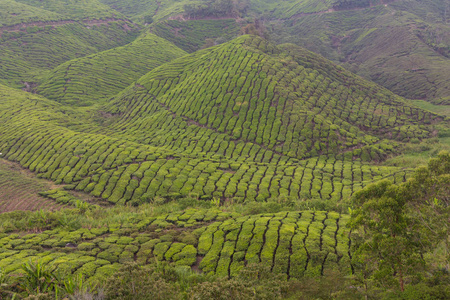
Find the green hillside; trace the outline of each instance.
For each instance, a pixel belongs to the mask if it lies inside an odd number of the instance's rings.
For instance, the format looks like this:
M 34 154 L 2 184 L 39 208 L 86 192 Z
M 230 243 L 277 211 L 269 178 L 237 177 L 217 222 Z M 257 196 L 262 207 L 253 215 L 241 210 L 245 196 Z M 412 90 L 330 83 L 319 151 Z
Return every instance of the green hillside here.
M 161 37 L 172 42 L 179 47 L 187 52 L 191 53 L 200 49 L 203 47 L 207 47 L 228 41 L 239 35 L 240 31 L 240 25 L 233 19 L 223 19 L 221 20 L 189 20 L 185 21 L 173 20 L 169 20 L 155 23 L 151 28 L 152 32 Z
M 97 0 L 14 0 L 15 2 L 28 5 L 34 7 L 57 13 L 61 15 L 68 16 L 73 19 L 101 19 L 121 17 L 121 14 L 107 6 L 103 4 Z
M 52 21 L 65 18 L 63 16 L 40 8 L 30 6 L 25 4 L 19 3 L 13 0 L 5 0 L 0 3 L 0 28 L 6 26 L 10 26 L 23 23 Z
M 114 95 L 145 74 L 154 68 L 166 62 L 185 54 L 185 52 L 163 39 L 149 33 L 145 33 L 134 41 L 124 46 L 101 52 L 77 59 L 72 60 L 60 65 L 50 72 L 47 75 L 39 84 L 36 92 L 56 101 L 76 105 L 85 105 L 98 102 Z
M 37 82 L 36 75 L 42 76 L 43 72 L 52 69 L 65 62 L 75 58 L 84 56 L 101 51 L 120 46 L 132 41 L 136 36 L 137 31 L 132 25 L 124 21 L 112 22 L 105 21 L 97 24 L 73 23 L 61 24 L 57 26 L 35 26 L 27 27 L 26 30 L 20 30 L 4 31 L 0 40 L 0 82 L 8 85 L 20 87 L 24 86 L 22 82 Z
M 450 92 L 448 84 L 450 63 L 448 52 L 450 48 L 449 25 L 444 22 L 433 1 L 396 1 L 383 6 L 377 6 L 369 9 L 340 11 L 316 14 L 306 14 L 295 16 L 281 23 L 277 22 L 273 26 L 266 26 L 271 30 L 273 39 L 279 43 L 292 42 L 305 47 L 339 63 L 350 70 L 381 85 L 402 96 L 413 99 L 424 99 L 438 103 L 448 103 Z M 430 11 L 425 16 L 422 11 Z M 440 7 L 444 10 L 443 3 Z
M 186 0 L 163 0 L 159 1 L 147 0 L 128 0 L 124 1 L 120 0 L 98 0 L 135 21 L 142 23 L 148 23 L 149 17 L 155 20 L 162 20 L 170 16 L 184 13 L 184 5 L 192 2 L 196 2 L 198 1 Z
M 0 5 L 0 83 L 10 86 L 24 88 L 31 91 L 40 77 L 44 72 L 52 69 L 69 60 L 124 45 L 134 40 L 138 34 L 138 27 L 127 20 L 119 13 L 95 0 L 83 1 L 55 1 L 51 0 L 41 1 L 26 0 L 20 1 L 4 0 Z
M 372 299 L 450 299 L 450 271 L 450 176 L 450 29 L 448 0 L 53 0 L 0 0 L 0 299 L 114 299 L 173 300 Z
M 176 2 L 162 1 L 159 8 L 149 9 L 145 16 L 153 17 L 154 23 L 152 27 L 156 34 L 171 41 L 181 48 L 189 52 L 198 50 L 202 45 L 226 41 L 238 31 L 234 26 L 221 28 L 224 16 L 238 21 L 240 27 L 245 27 L 255 19 L 259 20 L 274 42 L 279 44 L 291 42 L 321 54 L 355 73 L 373 81 L 406 98 L 427 100 L 439 104 L 448 104 L 450 93 L 447 83 L 448 79 L 450 41 L 448 19 L 447 13 L 450 9 L 449 1 L 417 0 L 333 0 L 321 1 L 315 0 L 287 1 L 257 0 L 238 2 L 213 0 Z M 132 10 L 133 1 L 122 1 L 120 5 L 115 1 L 105 1 L 112 6 L 143 22 L 144 15 Z
M 410 105 L 390 92 L 357 77 L 317 55 L 292 45 L 277 48 L 257 37 L 244 36 L 231 42 L 176 59 L 153 70 L 123 92 L 93 118 L 97 124 L 88 121 L 82 113 L 39 97 L 2 87 L 2 133 L 0 146 L 7 160 L 16 161 L 45 178 L 114 203 L 142 203 L 158 195 L 169 199 L 191 195 L 204 198 L 233 199 L 237 201 L 280 199 L 321 199 L 331 205 L 371 182 L 383 178 L 403 181 L 409 173 L 408 169 L 370 164 L 400 150 L 402 142 L 418 141 L 434 135 L 432 123 L 440 122 L 441 118 Z
M 243 216 L 237 213 L 229 213 L 216 209 L 190 209 L 146 218 L 145 213 L 128 213 L 133 219 L 133 223 L 124 223 L 118 219 L 102 216 L 86 222 L 99 222 L 103 220 L 112 222 L 99 228 L 81 228 L 68 231 L 61 227 L 35 234 L 20 235 L 0 233 L 0 267 L 8 273 L 20 274 L 24 255 L 30 260 L 40 259 L 51 265 L 57 266 L 60 271 L 83 275 L 89 280 L 104 280 L 119 269 L 120 265 L 129 262 L 148 264 L 155 260 L 172 262 L 177 266 L 193 267 L 223 277 L 236 275 L 246 264 L 261 263 L 269 265 L 272 271 L 293 278 L 314 277 L 333 269 L 340 269 L 345 274 L 350 274 L 349 230 L 345 228 L 349 216 L 319 211 L 286 212 L 270 214 Z M 70 243 L 77 246 L 71 248 L 65 246 Z
M 175 138 L 179 134 L 183 135 L 183 148 L 195 145 L 202 136 L 216 135 L 224 137 L 209 146 L 213 149 L 218 149 L 223 140 L 237 144 L 250 142 L 268 155 L 261 153 L 260 161 L 268 162 L 281 156 L 300 159 L 339 152 L 346 152 L 349 148 L 378 145 L 385 139 L 392 139 L 406 142 L 413 138 L 421 139 L 429 136 L 424 127 L 416 126 L 420 122 L 428 123 L 434 116 L 420 112 L 393 94 L 355 76 L 341 68 L 308 51 L 293 45 L 276 47 L 260 38 L 244 36 L 226 44 L 185 56 L 147 74 L 115 100 L 104 111 L 119 116 L 112 119 L 108 129 L 139 142 L 151 141 L 152 145 L 172 146 L 172 142 L 161 133 L 166 132 Z M 222 155 L 233 157 L 224 153 L 234 153 L 226 147 L 220 151 Z M 246 158 L 249 153 L 240 152 L 234 159 Z M 128 100 L 135 94 L 139 95 L 137 102 Z M 166 126 L 167 118 L 172 115 L 171 127 Z M 210 152 L 209 148 L 200 151 Z

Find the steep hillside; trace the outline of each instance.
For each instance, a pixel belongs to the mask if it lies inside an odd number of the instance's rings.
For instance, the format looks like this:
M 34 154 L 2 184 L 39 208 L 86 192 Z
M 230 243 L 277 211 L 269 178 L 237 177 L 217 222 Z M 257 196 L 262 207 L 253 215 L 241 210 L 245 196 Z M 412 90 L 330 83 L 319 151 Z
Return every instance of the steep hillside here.
M 83 1 L 55 1 L 51 0 L 41 1 L 17 1 L 7 0 L 0 3 L 0 83 L 19 88 L 31 90 L 37 81 L 37 77 L 42 76 L 45 71 L 50 70 L 69 60 L 126 44 L 134 40 L 138 33 L 138 27 L 122 17 L 119 13 L 100 3 L 95 0 Z
M 122 15 L 116 11 L 96 0 L 14 0 L 15 2 L 28 5 L 34 7 L 57 13 L 61 15 L 70 17 L 72 19 L 95 19 L 118 18 L 122 17 Z
M 180 2 L 164 1 L 159 2 L 159 8 L 149 10 L 147 20 L 156 21 L 152 26 L 156 34 L 173 42 L 184 50 L 191 52 L 203 46 L 226 41 L 235 34 L 235 26 L 220 28 L 222 18 L 236 19 L 241 27 L 248 26 L 252 19 L 258 19 L 259 24 L 263 24 L 260 29 L 271 33 L 271 39 L 278 44 L 291 42 L 323 55 L 355 73 L 375 82 L 406 98 L 427 100 L 440 104 L 449 104 L 450 92 L 447 83 L 450 79 L 447 71 L 450 67 L 450 32 L 448 12 L 450 8 L 450 2 L 443 0 L 329 0 L 325 1 L 311 0 L 283 1 L 264 0 L 234 1 L 205 0 Z M 138 13 L 122 7 L 131 7 L 132 1 L 122 1 L 120 5 L 114 0 L 114 7 L 121 7 L 131 15 Z M 215 27 L 206 34 L 202 32 L 213 23 Z M 141 22 L 145 22 L 144 17 L 140 17 Z
M 426 138 L 428 133 L 415 125 L 430 122 L 433 117 L 407 105 L 402 99 L 332 64 L 320 57 L 299 47 L 288 45 L 277 48 L 260 38 L 244 36 L 229 43 L 181 58 L 151 72 L 139 80 L 136 86 L 129 89 L 111 103 L 106 112 L 117 115 L 109 128 L 124 136 L 129 132 L 135 141 L 144 142 L 148 140 L 154 145 L 172 145 L 163 132 L 172 135 L 183 134 L 183 144 L 196 144 L 203 135 L 216 134 L 233 143 L 250 142 L 264 151 L 269 150 L 272 154 L 301 159 L 318 155 L 347 151 L 351 148 L 378 144 L 385 138 L 407 141 L 413 138 Z M 167 126 L 167 118 L 172 115 L 171 126 Z M 213 141 L 212 149 L 217 148 Z M 189 127 L 198 129 L 193 131 Z
M 154 68 L 166 62 L 179 57 L 186 53 L 169 42 L 150 33 L 145 33 L 131 43 L 124 46 L 101 52 L 78 59 L 71 60 L 57 67 L 49 73 L 39 84 L 37 92 L 45 96 L 49 99 L 64 103 L 69 103 L 75 105 L 85 105 L 98 102 L 114 95 L 145 74 Z
M 413 99 L 424 99 L 438 103 L 447 103 L 450 96 L 449 79 L 450 59 L 448 53 L 450 47 L 449 26 L 437 10 L 438 6 L 445 12 L 444 3 L 440 6 L 432 1 L 396 1 L 391 3 L 366 9 L 355 10 L 332 11 L 315 14 L 300 14 L 283 21 L 267 22 L 267 27 L 272 33 L 272 38 L 279 43 L 288 42 L 294 42 L 337 62 L 354 72 L 376 82 L 402 96 Z
M 159 36 L 172 42 L 179 47 L 187 52 L 191 53 L 200 49 L 203 47 L 208 47 L 212 46 L 216 43 L 222 43 L 231 40 L 240 34 L 240 27 L 235 19 L 220 19 L 218 20 L 169 20 L 155 23 L 150 30 Z
M 354 75 L 314 54 L 292 45 L 276 47 L 257 37 L 245 36 L 228 43 L 185 56 L 154 69 L 120 94 L 91 121 L 75 110 L 40 97 L 1 87 L 2 106 L 0 147 L 8 160 L 15 161 L 44 177 L 114 203 L 142 203 L 156 196 L 171 198 L 192 195 L 204 198 L 235 199 L 233 201 L 279 199 L 321 199 L 330 203 L 346 198 L 355 191 L 375 180 L 385 178 L 403 182 L 410 170 L 396 167 L 385 167 L 369 163 L 379 161 L 394 151 L 405 141 L 419 141 L 436 133 L 431 123 L 440 122 L 441 118 L 407 104 L 399 97 Z
M 136 36 L 137 31 L 132 25 L 126 22 L 105 21 L 94 24 L 63 21 L 68 23 L 53 25 L 30 26 L 25 29 L 4 30 L 0 39 L 0 83 L 18 87 L 25 87 L 23 82 L 37 82 L 36 75 L 41 76 L 44 71 L 50 70 L 69 60 L 105 50 L 131 42 Z
M 0 28 L 6 26 L 10 26 L 18 24 L 42 21 L 52 21 L 65 18 L 62 15 L 39 8 L 30 6 L 25 4 L 19 3 L 13 0 L 5 0 L 0 2 Z

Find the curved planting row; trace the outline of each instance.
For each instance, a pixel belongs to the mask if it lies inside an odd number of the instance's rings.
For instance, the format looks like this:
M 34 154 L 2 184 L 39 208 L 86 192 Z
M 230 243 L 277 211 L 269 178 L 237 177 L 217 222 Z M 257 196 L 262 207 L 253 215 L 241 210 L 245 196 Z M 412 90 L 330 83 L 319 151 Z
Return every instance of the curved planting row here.
M 283 198 L 302 199 L 306 198 L 339 199 L 347 197 L 365 185 L 375 180 L 388 177 L 396 181 L 403 181 L 409 171 L 394 167 L 373 166 L 363 163 L 361 159 L 348 156 L 337 158 L 330 156 L 321 156 L 301 161 L 294 161 L 284 157 L 265 163 L 256 162 L 251 160 L 231 160 L 226 157 L 193 152 L 189 154 L 176 152 L 162 147 L 152 147 L 102 135 L 79 132 L 65 127 L 75 128 L 84 128 L 92 125 L 84 122 L 77 113 L 39 97 L 3 87 L 0 91 L 2 99 L 0 115 L 1 123 L 0 149 L 6 159 L 17 162 L 41 176 L 59 183 L 69 184 L 66 188 L 79 190 L 114 203 L 124 204 L 130 201 L 146 201 L 156 196 L 173 197 L 194 195 L 202 197 L 233 198 L 237 200 L 261 200 Z
M 351 273 L 349 250 L 349 233 L 345 226 L 347 218 L 332 212 L 317 212 L 306 211 L 302 212 L 294 212 L 248 216 L 235 219 L 230 219 L 220 223 L 214 223 L 207 227 L 200 237 L 198 247 L 199 254 L 205 255 L 200 264 L 202 271 L 215 273 L 222 276 L 232 276 L 238 273 L 240 269 L 249 263 L 261 263 L 271 266 L 272 271 L 287 274 L 288 277 L 316 276 L 323 275 L 324 269 L 339 269 L 345 273 Z
M 82 228 L 70 231 L 60 228 L 39 233 L 22 235 L 16 234 L 0 234 L 0 267 L 7 273 L 21 272 L 20 268 L 25 261 L 42 259 L 44 262 L 58 266 L 59 272 L 80 273 L 87 277 L 101 277 L 109 275 L 119 268 L 122 263 L 135 261 L 141 264 L 145 264 L 155 260 L 172 262 L 177 265 L 192 266 L 197 262 L 197 249 L 198 237 L 203 230 L 203 224 L 224 220 L 238 215 L 212 209 L 208 210 L 201 210 L 191 209 L 181 212 L 177 212 L 156 217 L 146 217 L 136 214 L 125 223 L 121 222 L 102 224 L 95 228 Z
M 184 152 L 212 152 L 227 156 L 254 158 L 258 155 L 257 161 L 268 162 L 274 157 L 278 160 L 280 156 L 302 159 L 322 155 L 349 152 L 354 149 L 357 157 L 365 149 L 367 160 L 377 160 L 384 156 L 389 143 L 383 139 L 406 141 L 423 139 L 430 136 L 430 130 L 426 125 L 439 118 L 434 115 L 407 104 L 400 98 L 370 83 L 364 81 L 323 59 L 297 47 L 283 52 L 257 37 L 240 37 L 229 43 L 181 58 L 151 72 L 140 79 L 137 86 L 131 87 L 111 103 L 107 112 L 117 115 L 106 129 L 96 128 L 91 132 L 106 133 L 112 132 L 117 136 L 156 146 L 164 146 Z
M 76 19 L 102 19 L 113 18 L 121 15 L 120 14 L 106 5 L 96 0 L 85 0 L 81 1 L 63 0 L 14 0 L 17 2 L 28 5 L 28 9 L 42 9 L 48 11 L 54 12 L 64 16 L 70 16 Z
M 19 3 L 13 0 L 5 0 L 0 2 L 0 27 L 10 26 L 18 24 L 25 23 L 40 21 L 52 21 L 57 20 L 62 17 L 56 13 L 44 10 L 40 8 L 32 7 L 25 4 Z
M 32 82 L 36 82 L 35 73 L 41 74 L 46 70 L 50 70 L 69 60 L 120 46 L 132 41 L 136 35 L 136 28 L 130 23 L 122 21 L 105 22 L 99 26 L 77 23 L 70 23 L 63 25 L 54 27 L 50 25 L 43 27 L 28 27 L 26 32 L 4 31 L 0 38 L 0 80 L 9 84 L 20 85 L 23 81 Z
M 240 28 L 235 19 L 222 19 L 220 20 L 190 20 L 184 21 L 172 20 L 168 20 L 156 23 L 153 25 L 151 30 L 157 35 L 173 43 L 182 49 L 190 53 L 194 52 L 206 45 L 207 38 L 213 42 L 223 42 L 233 38 L 239 34 Z
M 351 273 L 349 245 L 349 233 L 345 226 L 348 217 L 331 212 L 313 212 L 309 211 L 247 216 L 241 216 L 212 209 L 208 210 L 189 210 L 151 218 L 136 215 L 126 223 L 109 224 L 96 228 L 82 228 L 71 231 L 57 229 L 21 236 L 17 234 L 0 234 L 0 267 L 8 273 L 18 273 L 23 263 L 32 260 L 41 259 L 47 263 L 56 265 L 61 272 L 80 273 L 87 277 L 97 278 L 109 275 L 126 262 L 136 262 L 140 264 L 146 264 L 156 260 L 160 261 L 164 260 L 182 266 L 196 267 L 203 271 L 221 276 L 233 276 L 248 263 L 261 263 L 271 267 L 272 271 L 296 278 L 320 276 L 327 269 L 338 269 L 346 273 Z
M 186 53 L 169 42 L 154 35 L 149 33 L 145 33 L 130 44 L 70 61 L 58 66 L 44 78 L 37 89 L 37 92 L 53 100 L 74 105 L 85 105 L 90 102 L 94 103 L 112 96 L 116 94 L 125 88 L 132 82 L 156 67 L 166 62 L 179 57 Z

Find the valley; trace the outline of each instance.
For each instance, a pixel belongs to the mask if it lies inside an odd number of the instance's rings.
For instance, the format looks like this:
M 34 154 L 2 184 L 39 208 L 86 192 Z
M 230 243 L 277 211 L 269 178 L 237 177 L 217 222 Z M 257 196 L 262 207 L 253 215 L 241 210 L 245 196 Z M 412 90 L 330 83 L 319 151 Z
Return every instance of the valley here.
M 36 297 L 64 299 L 245 299 L 444 299 L 448 292 L 449 233 L 450 155 L 450 71 L 450 29 L 446 13 L 450 6 L 446 1 L 316 0 L 273 1 L 269 0 L 136 1 L 94 0 L 5 0 L 0 6 L 0 299 Z M 36 281 L 35 272 L 44 274 Z

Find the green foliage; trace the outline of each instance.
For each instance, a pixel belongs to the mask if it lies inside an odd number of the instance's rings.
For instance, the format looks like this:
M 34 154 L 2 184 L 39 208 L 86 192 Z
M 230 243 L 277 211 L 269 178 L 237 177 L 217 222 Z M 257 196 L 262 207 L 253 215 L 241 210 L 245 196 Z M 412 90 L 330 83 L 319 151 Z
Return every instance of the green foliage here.
M 421 278 L 424 267 L 435 268 L 436 263 L 443 263 L 435 258 L 427 266 L 424 257 L 424 253 L 435 250 L 442 242 L 445 250 L 444 267 L 448 269 L 449 254 L 448 236 L 450 232 L 448 226 L 450 214 L 449 204 L 450 184 L 449 178 L 450 170 L 450 156 L 448 152 L 442 152 L 435 158 L 430 160 L 427 167 L 419 167 L 411 178 L 406 182 L 397 186 L 386 180 L 369 186 L 353 195 L 353 202 L 355 208 L 352 212 L 351 228 L 355 230 L 355 239 L 357 243 L 357 248 L 354 254 L 355 265 L 367 286 L 367 281 L 373 281 L 382 287 L 398 285 L 403 293 L 406 284 L 415 278 Z
M 278 201 L 280 206 L 293 200 L 309 198 L 338 201 L 370 182 L 388 176 L 402 182 L 410 171 L 397 168 L 366 165 L 362 160 L 379 161 L 397 147 L 387 137 L 405 141 L 414 138 L 426 138 L 432 129 L 426 123 L 433 119 L 439 122 L 439 117 L 410 106 L 394 95 L 380 89 L 376 98 L 360 97 L 346 87 L 345 80 L 359 88 L 362 95 L 371 95 L 378 87 L 372 86 L 311 53 L 296 47 L 276 48 L 259 38 L 246 36 L 223 45 L 175 60 L 150 72 L 99 111 L 94 122 L 86 119 L 81 111 L 54 103 L 37 96 L 31 96 L 5 87 L 0 89 L 3 96 L 2 111 L 20 109 L 11 119 L 7 113 L 1 118 L 8 118 L 0 142 L 5 158 L 18 162 L 36 172 L 41 177 L 68 184 L 67 188 L 86 192 L 115 204 L 140 203 L 155 199 L 167 200 L 195 194 L 205 199 L 217 198 L 222 204 L 229 199 Z M 274 73 L 265 77 L 254 76 L 254 89 L 241 89 L 241 94 L 232 94 L 217 88 L 213 89 L 218 99 L 235 104 L 222 105 L 222 114 L 218 110 L 218 104 L 204 88 L 190 90 L 201 83 L 194 83 L 198 75 L 205 79 L 217 78 L 216 86 L 245 83 L 243 76 L 219 77 L 214 72 L 230 72 L 229 61 L 219 58 L 233 53 L 237 48 L 240 54 L 232 57 L 246 61 L 261 61 L 251 66 Z M 281 82 L 277 79 L 284 72 L 293 78 L 314 78 L 317 85 L 341 82 L 340 88 L 347 99 L 345 108 L 341 106 L 342 101 L 315 101 L 328 96 L 317 90 L 318 94 L 305 101 L 293 95 L 285 85 L 294 85 L 290 89 L 309 89 L 309 83 L 295 80 Z M 346 121 L 350 109 L 369 107 L 379 112 L 371 120 L 374 129 L 370 129 L 362 111 L 359 117 Z M 262 101 L 248 100 L 271 80 L 270 88 Z M 323 112 L 321 117 L 315 116 L 313 112 L 293 109 L 298 105 L 307 105 Z M 336 113 L 335 124 L 327 124 L 325 116 Z M 17 132 L 29 132 L 33 134 L 17 136 Z M 209 64 L 201 68 L 195 66 L 200 62 Z M 35 118 L 33 126 L 24 120 Z M 392 131 L 388 135 L 379 123 Z M 285 66 L 280 62 L 289 58 L 289 64 Z M 250 105 L 256 114 L 249 114 Z M 180 80 L 172 80 L 184 73 Z M 24 100 L 19 105 L 17 98 Z
M 230 0 L 201 0 L 203 1 L 193 4 L 186 4 L 184 7 L 185 14 L 190 18 L 218 17 L 228 16 L 232 16 L 238 13 L 238 7 L 237 2 Z
M 212 46 L 226 42 L 238 35 L 239 31 L 239 27 L 234 19 L 221 19 L 219 20 L 188 20 L 186 21 L 170 20 L 159 22 L 154 24 L 151 29 L 155 34 L 173 43 L 180 48 L 190 53 L 196 51 L 205 46 L 208 39 L 212 44 Z
M 410 99 L 423 99 L 442 104 L 447 103 L 450 92 L 447 83 L 448 60 L 446 55 L 449 43 L 448 29 L 443 12 L 448 11 L 448 4 L 431 0 L 421 1 L 415 0 L 409 1 L 361 1 L 307 1 L 295 6 L 300 8 L 301 4 L 326 5 L 317 11 L 304 8 L 286 11 L 288 18 L 281 24 L 274 22 L 265 27 L 271 30 L 271 38 L 278 43 L 295 43 L 341 64 L 348 69 L 387 88 L 400 95 Z M 371 8 L 361 10 L 370 2 Z M 268 17 L 274 16 L 272 12 Z
M 144 33 L 133 42 L 124 46 L 98 53 L 78 59 L 72 60 L 60 65 L 45 76 L 40 83 L 37 92 L 52 100 L 73 105 L 82 106 L 104 100 L 116 94 L 143 75 L 149 71 L 162 64 L 175 58 L 182 56 L 186 53 L 170 43 L 149 33 Z
M 21 280 L 19 287 L 27 292 L 27 294 L 36 294 L 53 292 L 57 293 L 58 289 L 57 284 L 58 279 L 54 272 L 55 270 L 49 268 L 40 261 L 33 263 L 30 261 L 29 263 L 25 263 L 22 268 L 25 273 L 25 275 L 22 282 Z
M 105 290 L 106 298 L 109 299 L 162 299 L 178 299 L 179 290 L 165 281 L 166 276 L 170 278 L 171 273 L 167 274 L 163 271 L 163 275 L 158 273 L 155 268 L 143 268 L 132 264 L 124 267 L 107 281 Z
M 132 41 L 137 36 L 137 27 L 127 21 L 115 20 L 105 20 L 76 22 L 76 20 L 51 21 L 47 24 L 43 23 L 20 25 L 16 28 L 11 27 L 1 28 L 0 45 L 0 82 L 15 87 L 24 87 L 31 92 L 38 82 L 44 71 L 50 70 L 67 61 L 123 45 Z
M 30 9 L 42 9 L 48 11 L 57 13 L 64 16 L 70 16 L 71 18 L 82 19 L 102 19 L 118 17 L 120 16 L 119 14 L 107 6 L 100 3 L 99 1 L 95 0 L 74 1 L 68 0 L 15 0 L 15 2 L 21 3 L 30 6 Z

